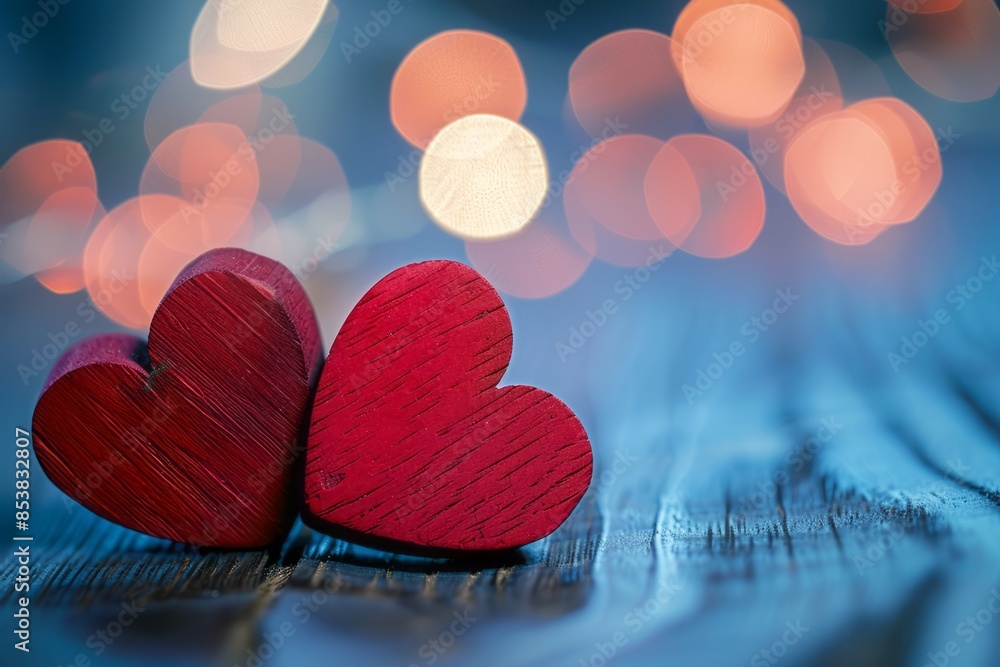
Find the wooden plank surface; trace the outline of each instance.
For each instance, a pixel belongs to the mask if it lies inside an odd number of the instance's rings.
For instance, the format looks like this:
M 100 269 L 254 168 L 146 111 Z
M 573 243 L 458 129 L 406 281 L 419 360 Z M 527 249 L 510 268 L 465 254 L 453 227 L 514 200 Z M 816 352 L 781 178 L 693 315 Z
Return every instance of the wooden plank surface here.
M 447 643 L 456 614 L 476 619 L 440 657 L 443 664 L 580 664 L 624 638 L 617 655 L 654 664 L 704 664 L 745 664 L 774 643 L 777 652 L 788 622 L 808 629 L 787 651 L 786 664 L 908 665 L 953 639 L 948 630 L 986 606 L 997 581 L 998 503 L 995 468 L 980 465 L 997 457 L 996 441 L 973 446 L 943 475 L 950 451 L 860 414 L 843 417 L 843 426 L 799 474 L 778 463 L 732 465 L 681 445 L 653 456 L 632 448 L 620 460 L 643 457 L 620 475 L 607 475 L 558 534 L 506 561 L 467 563 L 399 557 L 359 548 L 299 527 L 279 552 L 204 552 L 127 532 L 53 496 L 35 543 L 33 600 L 38 627 L 38 653 L 66 665 L 79 652 L 101 664 L 125 664 L 152 649 L 158 664 L 198 662 L 240 665 L 274 639 L 284 623 L 294 631 L 267 664 L 291 664 L 329 652 L 369 664 L 426 664 L 438 651 L 427 642 Z M 1000 646 L 996 626 L 988 626 L 962 649 L 963 665 L 988 665 Z M 118 620 L 124 602 L 144 609 L 120 637 L 96 656 L 104 642 L 87 638 Z M 808 418 L 785 429 L 792 452 L 804 452 L 792 433 L 809 431 Z M 2 575 L 7 604 L 15 565 L 8 558 Z M 980 428 L 973 412 L 952 428 Z M 788 484 L 768 486 L 780 470 L 790 475 Z

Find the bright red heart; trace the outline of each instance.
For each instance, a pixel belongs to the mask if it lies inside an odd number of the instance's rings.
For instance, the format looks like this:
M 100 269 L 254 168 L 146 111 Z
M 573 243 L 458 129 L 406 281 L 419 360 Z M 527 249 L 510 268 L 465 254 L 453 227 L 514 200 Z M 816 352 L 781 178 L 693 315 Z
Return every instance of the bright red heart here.
M 551 394 L 528 385 L 496 388 L 511 358 L 513 336 L 508 313 L 499 295 L 485 279 L 469 267 L 451 261 L 431 261 L 402 267 L 377 283 L 354 308 L 334 342 L 318 387 L 306 456 L 305 492 L 306 520 L 317 527 L 373 546 L 424 553 L 518 548 L 552 533 L 570 514 L 588 488 L 592 474 L 592 452 L 585 431 L 573 412 Z
M 241 250 L 223 249 L 204 254 L 181 272 L 152 319 L 148 345 L 129 335 L 102 335 L 83 341 L 65 354 L 50 376 L 34 413 L 35 452 L 46 474 L 62 490 L 99 515 L 139 532 L 201 546 L 247 548 L 271 545 L 286 533 L 295 515 L 294 460 L 301 448 L 310 392 L 321 361 L 322 350 L 316 317 L 300 284 L 286 268 L 273 261 Z

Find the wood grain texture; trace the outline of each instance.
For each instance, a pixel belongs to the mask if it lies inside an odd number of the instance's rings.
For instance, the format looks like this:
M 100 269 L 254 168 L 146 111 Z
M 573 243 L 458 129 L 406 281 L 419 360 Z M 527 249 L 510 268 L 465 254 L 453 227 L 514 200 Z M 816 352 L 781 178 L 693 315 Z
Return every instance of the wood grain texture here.
M 486 551 L 517 548 L 547 536 L 566 520 L 589 486 L 592 475 L 592 449 L 582 425 L 570 409 L 549 393 L 530 386 L 497 387 L 511 359 L 513 338 L 508 312 L 496 291 L 473 269 L 452 261 L 432 261 L 405 266 L 382 279 L 356 305 L 333 344 L 317 390 L 306 458 L 305 499 L 307 523 L 360 542 L 392 549 L 421 552 Z
M 130 335 L 112 334 L 93 337 L 70 349 L 53 370 L 34 412 L 35 453 L 46 474 L 60 489 L 97 514 L 134 530 L 192 545 L 231 548 L 263 547 L 284 537 L 295 515 L 294 472 L 311 390 L 321 362 L 321 341 L 313 310 L 296 278 L 279 263 L 241 250 L 223 249 L 203 254 L 180 274 L 153 316 L 148 345 Z
M 93 659 L 87 638 L 117 620 L 124 602 L 145 609 L 95 664 L 133 664 L 138 656 L 163 655 L 163 664 L 248 665 L 285 622 L 296 631 L 266 664 L 309 664 L 331 651 L 352 664 L 427 664 L 420 649 L 449 629 L 458 613 L 478 620 L 435 665 L 585 665 L 619 631 L 628 639 L 610 665 L 744 665 L 783 636 L 787 622 L 802 622 L 809 632 L 780 659 L 788 667 L 910 667 L 954 638 L 955 625 L 984 606 L 1000 583 L 997 567 L 1000 511 L 979 489 L 997 491 L 997 438 L 973 436 L 981 418 L 971 411 L 948 410 L 950 418 L 913 419 L 905 436 L 885 423 L 899 414 L 873 401 L 836 414 L 844 427 L 800 468 L 804 443 L 814 435 L 823 413 L 795 409 L 783 422 L 747 434 L 783 443 L 775 452 L 731 465 L 728 442 L 644 435 L 629 442 L 628 454 L 639 459 L 608 483 L 594 484 L 575 512 L 553 535 L 516 553 L 487 560 L 433 560 L 373 551 L 297 525 L 279 550 L 215 552 L 152 538 L 121 528 L 90 514 L 38 478 L 33 551 L 32 612 L 38 636 L 53 637 L 35 648 L 38 664 L 69 664 L 80 652 Z M 993 667 L 1000 643 L 994 620 L 952 664 Z M 0 569 L 0 601 L 10 604 L 19 563 L 9 552 Z M 823 387 L 830 397 L 856 396 L 857 387 L 840 381 Z M 989 405 L 995 385 L 967 387 L 975 403 Z M 614 471 L 613 454 L 596 460 L 601 479 Z M 951 396 L 942 377 L 935 398 L 945 406 Z M 932 434 L 941 423 L 957 437 L 941 440 Z M 788 480 L 768 488 L 779 470 Z M 773 397 L 750 396 L 758 408 Z M 949 459 L 962 466 L 944 474 Z

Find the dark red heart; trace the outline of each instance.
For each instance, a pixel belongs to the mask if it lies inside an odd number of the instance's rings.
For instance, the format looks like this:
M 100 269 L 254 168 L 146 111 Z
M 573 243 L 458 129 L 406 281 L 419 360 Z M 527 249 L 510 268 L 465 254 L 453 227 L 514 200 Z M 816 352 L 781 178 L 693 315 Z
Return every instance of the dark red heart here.
M 334 342 L 317 389 L 306 456 L 305 517 L 311 525 L 373 546 L 418 552 L 487 551 L 519 547 L 551 534 L 568 516 L 588 489 L 592 474 L 592 452 L 585 431 L 573 412 L 551 394 L 531 386 L 496 387 L 510 362 L 513 335 L 508 314 L 500 296 L 485 279 L 469 267 L 451 261 L 431 261 L 402 267 L 377 283 L 354 308 Z
M 225 249 L 208 252 L 189 265 L 177 279 L 153 316 L 147 347 L 129 335 L 101 335 L 84 341 L 67 352 L 50 376 L 34 414 L 35 452 L 46 474 L 61 489 L 104 518 L 151 535 L 201 546 L 250 548 L 269 545 L 284 536 L 295 514 L 294 460 L 302 441 L 311 387 L 318 371 L 322 352 L 317 322 L 305 293 L 293 275 L 279 263 L 241 250 Z

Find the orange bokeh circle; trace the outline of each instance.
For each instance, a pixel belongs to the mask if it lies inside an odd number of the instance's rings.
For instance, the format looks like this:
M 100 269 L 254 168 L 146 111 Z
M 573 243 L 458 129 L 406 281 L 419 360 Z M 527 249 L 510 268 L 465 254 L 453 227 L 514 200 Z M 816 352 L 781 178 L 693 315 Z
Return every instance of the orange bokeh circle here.
M 526 81 L 520 62 L 513 48 L 504 40 L 488 33 L 471 30 L 452 30 L 437 34 L 418 44 L 401 62 L 392 80 L 390 94 L 390 113 L 393 124 L 404 138 L 418 148 L 425 148 L 443 127 L 462 117 L 475 114 L 498 115 L 514 121 L 519 120 L 527 101 Z

